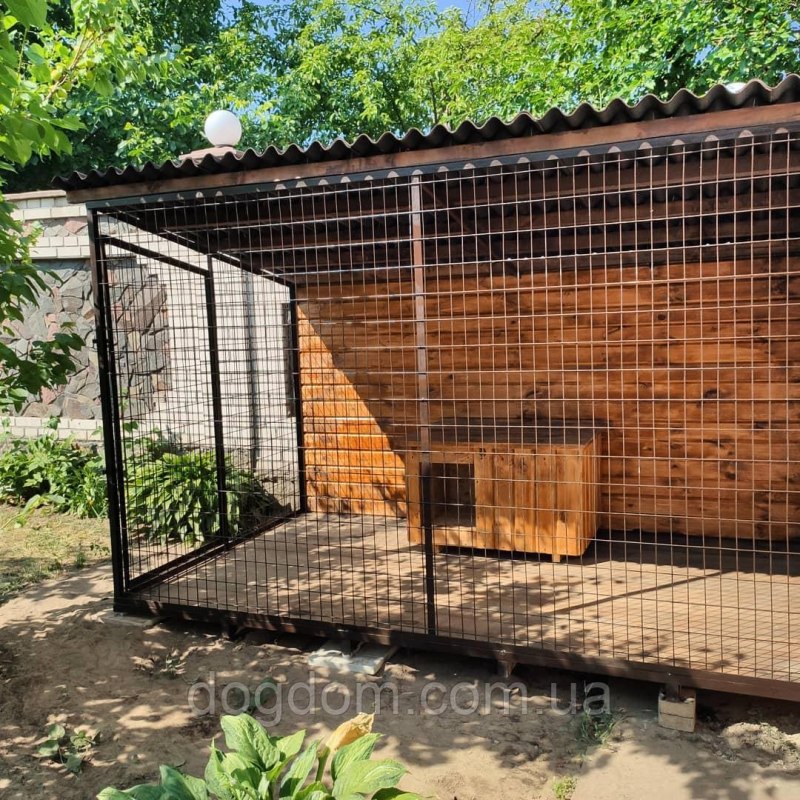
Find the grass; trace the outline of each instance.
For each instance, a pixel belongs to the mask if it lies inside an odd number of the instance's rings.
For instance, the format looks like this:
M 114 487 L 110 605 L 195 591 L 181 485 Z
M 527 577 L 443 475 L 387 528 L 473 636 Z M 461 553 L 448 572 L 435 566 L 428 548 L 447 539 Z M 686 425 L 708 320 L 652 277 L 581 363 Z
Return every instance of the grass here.
M 622 714 L 605 712 L 600 714 L 590 714 L 585 712 L 577 718 L 577 740 L 586 749 L 607 744 L 614 732 L 616 725 L 622 718 Z
M 556 779 L 553 783 L 553 793 L 556 800 L 570 800 L 572 797 L 577 786 L 577 779 L 571 776 Z
M 24 588 L 70 569 L 86 567 L 109 560 L 109 538 L 107 521 L 102 519 L 84 519 L 71 515 L 50 512 L 45 509 L 38 509 L 30 513 L 21 524 L 18 520 L 20 507 L 0 505 L 0 605 Z

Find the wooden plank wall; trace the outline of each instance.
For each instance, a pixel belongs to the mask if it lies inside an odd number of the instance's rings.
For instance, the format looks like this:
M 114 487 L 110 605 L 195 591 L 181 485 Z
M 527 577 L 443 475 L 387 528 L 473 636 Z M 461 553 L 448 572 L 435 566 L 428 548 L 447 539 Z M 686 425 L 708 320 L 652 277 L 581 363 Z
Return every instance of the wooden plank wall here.
M 800 335 L 800 301 L 800 273 L 777 281 L 769 273 L 778 266 L 768 258 L 747 261 L 606 270 L 603 289 L 593 287 L 591 271 L 430 281 L 427 301 L 431 421 L 458 418 L 533 419 L 566 418 L 609 427 L 609 451 L 601 478 L 606 527 L 759 538 L 800 534 L 800 441 Z M 411 287 L 407 281 L 372 287 L 373 297 L 359 296 L 358 286 L 306 287 L 302 301 L 301 368 L 310 490 L 327 509 L 404 514 L 403 466 L 399 456 L 416 437 L 417 395 Z
M 404 517 L 406 513 L 404 466 L 370 407 L 374 402 L 372 389 L 360 383 L 354 372 L 351 376 L 336 364 L 337 360 L 324 338 L 317 333 L 306 315 L 304 303 L 298 315 L 298 331 L 304 427 L 306 477 L 310 510 L 325 513 L 362 513 Z M 339 351 L 337 343 L 332 341 L 333 351 Z M 321 329 L 327 325 L 318 321 L 317 326 Z
M 491 417 L 499 424 L 569 419 L 608 429 L 608 454 L 601 465 L 602 524 L 609 529 L 764 539 L 800 536 L 800 262 L 786 240 L 797 219 L 786 211 L 787 193 L 773 198 L 784 210 L 775 216 L 722 219 L 721 211 L 768 204 L 772 188 L 752 182 L 743 194 L 697 193 L 694 205 L 680 197 L 681 213 L 662 214 L 663 232 L 652 221 L 642 249 L 617 260 L 592 252 L 544 269 L 518 263 L 520 274 L 506 274 L 470 252 L 465 237 L 449 241 L 446 260 L 437 241 L 427 251 L 426 288 L 425 302 L 431 421 Z M 297 288 L 303 319 L 300 340 L 309 490 L 321 509 L 405 514 L 402 453 L 415 443 L 419 407 L 414 328 L 414 300 L 409 271 L 407 279 L 375 281 L 365 272 L 358 282 L 340 275 L 335 283 L 307 283 Z M 711 247 L 674 248 L 688 219 L 703 210 L 715 213 Z M 794 149 L 784 159 L 793 175 L 800 167 Z M 636 218 L 660 213 L 649 198 Z M 657 239 L 672 245 L 652 258 Z M 750 175 L 768 174 L 751 159 Z M 615 249 L 628 234 L 618 226 Z M 725 249 L 730 238 L 741 244 Z

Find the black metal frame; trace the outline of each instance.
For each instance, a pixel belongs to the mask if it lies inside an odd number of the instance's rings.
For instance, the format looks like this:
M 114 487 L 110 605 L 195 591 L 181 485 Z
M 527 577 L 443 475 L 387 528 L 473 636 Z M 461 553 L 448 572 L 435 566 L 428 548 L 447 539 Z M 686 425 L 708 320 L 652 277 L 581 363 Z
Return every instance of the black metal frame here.
M 116 391 L 115 359 L 112 339 L 111 306 L 108 294 L 108 280 L 106 259 L 104 246 L 99 237 L 96 211 L 89 209 L 87 229 L 89 240 L 98 358 L 98 378 L 102 413 L 111 542 L 111 551 L 115 598 L 122 597 L 130 585 L 124 503 L 121 499 L 124 476 L 122 469 L 120 420 L 117 413 L 119 406 Z
M 300 400 L 302 395 L 300 369 L 300 349 L 298 331 L 297 299 L 295 287 L 289 286 L 289 313 L 291 360 L 292 385 L 294 394 L 292 401 L 292 406 L 294 411 L 298 466 L 299 492 L 299 513 L 308 513 L 308 501 L 306 481 L 304 424 L 302 404 Z

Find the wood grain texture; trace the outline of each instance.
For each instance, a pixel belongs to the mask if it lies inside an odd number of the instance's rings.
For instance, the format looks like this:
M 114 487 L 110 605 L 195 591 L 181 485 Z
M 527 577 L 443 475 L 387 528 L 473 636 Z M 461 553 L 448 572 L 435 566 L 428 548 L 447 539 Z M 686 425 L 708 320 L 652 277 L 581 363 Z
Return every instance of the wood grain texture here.
M 608 427 L 608 452 L 600 462 L 601 524 L 612 528 L 751 538 L 782 538 L 800 535 L 800 467 L 796 462 L 800 424 L 800 274 L 796 260 L 755 259 L 748 262 L 680 263 L 667 267 L 549 272 L 516 276 L 429 277 L 426 301 L 429 408 L 432 420 L 482 417 L 530 424 L 555 417 L 584 420 L 588 426 Z M 310 432 L 324 422 L 326 437 L 308 440 L 309 463 L 313 465 L 330 456 L 370 472 L 369 504 L 386 493 L 396 513 L 403 513 L 405 491 L 401 453 L 413 448 L 418 418 L 413 292 L 409 280 L 368 288 L 347 285 L 304 287 L 301 304 L 307 321 L 301 340 L 304 404 Z M 342 486 L 327 482 L 325 492 L 357 509 L 363 478 L 348 485 L 341 468 Z M 354 434 L 354 425 L 371 433 L 367 440 Z
M 793 556 L 749 548 L 709 547 L 704 542 L 682 547 L 668 537 L 607 538 L 600 535 L 580 564 L 503 558 L 490 554 L 445 551 L 436 555 L 437 630 L 442 636 L 618 659 L 788 681 L 800 682 L 800 644 L 796 632 L 800 623 L 800 577 L 793 566 Z M 424 552 L 417 546 L 409 546 L 404 519 L 304 514 L 267 533 L 246 540 L 178 576 L 143 590 L 152 600 L 281 617 L 287 620 L 317 620 L 384 630 L 389 644 L 398 630 L 425 633 Z
M 594 468 L 605 436 L 600 434 L 586 441 L 574 444 L 473 444 L 454 454 L 452 443 L 437 443 L 432 446 L 430 457 L 434 464 L 469 464 L 474 490 L 474 525 L 465 524 L 463 520 L 452 521 L 445 509 L 436 506 L 447 492 L 438 486 L 456 483 L 451 477 L 432 478 L 433 514 L 432 544 L 439 546 L 454 546 L 517 553 L 537 553 L 555 556 L 582 556 L 597 531 L 600 488 Z M 412 451 L 406 455 L 406 482 L 409 501 L 408 534 L 410 543 L 420 544 L 424 541 L 419 504 L 421 476 L 415 468 L 418 464 L 418 455 Z

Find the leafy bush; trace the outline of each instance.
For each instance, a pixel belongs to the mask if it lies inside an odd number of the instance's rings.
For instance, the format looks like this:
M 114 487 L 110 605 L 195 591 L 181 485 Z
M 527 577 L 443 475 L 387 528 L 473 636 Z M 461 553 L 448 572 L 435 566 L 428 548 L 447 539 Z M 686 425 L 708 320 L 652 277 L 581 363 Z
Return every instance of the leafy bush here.
M 420 800 L 419 796 L 394 788 L 406 771 L 400 763 L 389 759 L 370 760 L 379 735 L 371 733 L 372 715 L 361 715 L 341 725 L 321 748 L 319 742 L 313 742 L 301 752 L 305 730 L 283 738 L 269 736 L 264 728 L 250 716 L 243 714 L 238 716 L 223 716 L 221 720 L 226 745 L 231 752 L 224 753 L 213 746 L 203 779 L 187 776 L 168 766 L 160 767 L 161 782 L 157 785 L 140 785 L 123 792 L 109 787 L 98 794 L 98 800 L 205 800 L 212 798 L 223 800 L 358 800 Z
M 77 445 L 72 438 L 61 439 L 53 432 L 30 439 L 18 438 L 5 434 L 0 441 L 0 500 L 13 504 L 24 504 L 26 509 L 41 505 L 51 506 L 56 511 L 76 514 L 83 517 L 103 517 L 107 511 L 105 472 L 103 457 L 94 450 Z
M 130 446 L 127 467 L 127 519 L 132 528 L 141 530 L 149 540 L 163 544 L 177 540 L 193 547 L 219 532 L 220 526 L 215 452 L 209 450 L 187 449 L 160 435 L 139 438 Z M 260 482 L 253 473 L 238 468 L 226 459 L 225 493 L 228 528 L 233 534 L 279 512 L 282 507 L 274 497 L 265 492 Z

